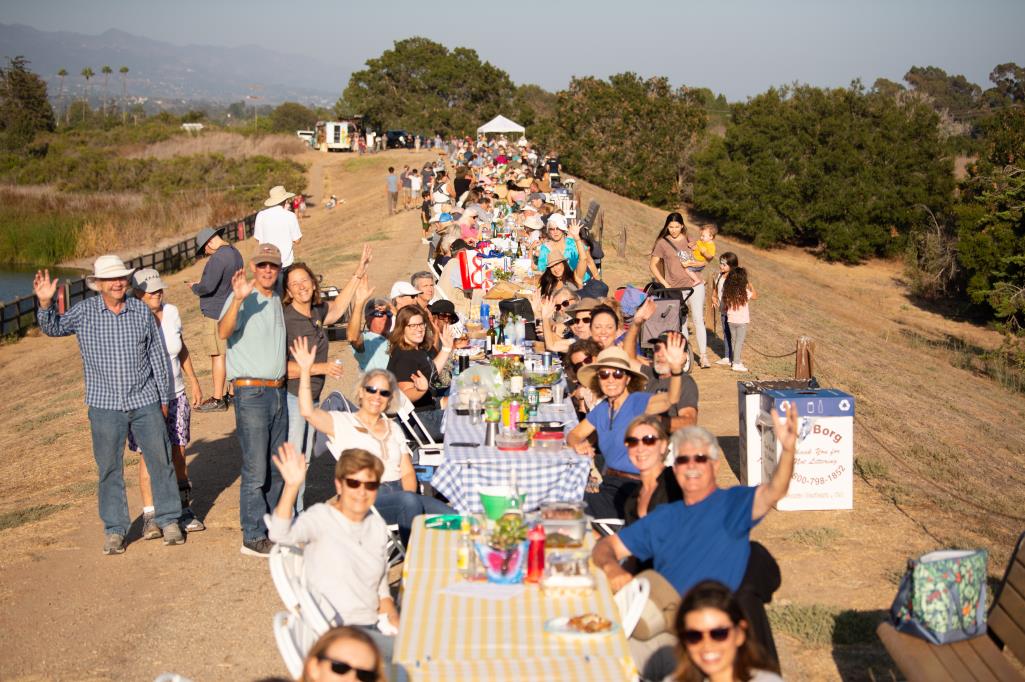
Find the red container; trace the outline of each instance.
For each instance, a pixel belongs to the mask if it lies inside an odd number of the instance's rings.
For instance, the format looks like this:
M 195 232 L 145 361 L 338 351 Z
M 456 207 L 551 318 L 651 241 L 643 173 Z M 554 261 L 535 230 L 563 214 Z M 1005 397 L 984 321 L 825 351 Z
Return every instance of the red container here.
M 526 582 L 535 583 L 540 582 L 544 574 L 545 562 L 545 532 L 543 526 L 539 525 L 528 532 L 529 545 L 527 562 L 528 560 Z

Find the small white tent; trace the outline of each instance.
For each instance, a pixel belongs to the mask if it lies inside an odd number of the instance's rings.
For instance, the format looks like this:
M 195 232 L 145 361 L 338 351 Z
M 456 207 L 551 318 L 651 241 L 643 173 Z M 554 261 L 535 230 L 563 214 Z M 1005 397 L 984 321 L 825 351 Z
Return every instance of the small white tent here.
M 501 115 L 499 115 L 487 123 L 481 126 L 477 130 L 477 134 L 514 133 L 524 134 L 525 128 Z

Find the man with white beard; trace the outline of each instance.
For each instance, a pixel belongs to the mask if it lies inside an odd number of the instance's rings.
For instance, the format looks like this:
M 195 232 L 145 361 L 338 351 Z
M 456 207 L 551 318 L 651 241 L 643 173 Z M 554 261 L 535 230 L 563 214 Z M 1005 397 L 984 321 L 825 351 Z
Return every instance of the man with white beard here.
M 688 374 L 681 375 L 682 382 L 680 399 L 669 409 L 670 422 L 668 430 L 670 434 L 684 427 L 697 425 L 699 392 L 695 380 Z M 651 366 L 642 366 L 642 371 L 648 378 L 648 384 L 644 390 L 651 393 L 668 392 L 670 377 L 670 369 L 664 355 L 666 337 L 669 331 L 650 341 L 654 344 L 654 358 Z

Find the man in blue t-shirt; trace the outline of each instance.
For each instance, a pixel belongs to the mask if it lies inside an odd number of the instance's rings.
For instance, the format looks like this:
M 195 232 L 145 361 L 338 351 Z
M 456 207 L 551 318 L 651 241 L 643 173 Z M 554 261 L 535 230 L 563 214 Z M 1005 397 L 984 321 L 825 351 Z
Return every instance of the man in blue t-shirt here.
M 656 575 L 652 581 L 651 599 L 658 607 L 668 607 L 668 602 L 677 601 L 694 585 L 703 580 L 718 580 L 736 592 L 744 576 L 750 554 L 749 532 L 787 492 L 793 471 L 798 422 L 797 409 L 791 405 L 782 421 L 773 410 L 774 431 L 782 449 L 778 467 L 768 482 L 756 487 L 738 486 L 722 490 L 717 486 L 716 476 L 721 463 L 721 450 L 714 435 L 700 427 L 686 427 L 673 435 L 676 455 L 672 471 L 683 493 L 683 501 L 660 505 L 644 517 L 613 536 L 604 537 L 595 545 L 592 555 L 595 565 L 604 571 L 615 593 L 634 578 L 619 563 L 628 556 L 652 561 Z

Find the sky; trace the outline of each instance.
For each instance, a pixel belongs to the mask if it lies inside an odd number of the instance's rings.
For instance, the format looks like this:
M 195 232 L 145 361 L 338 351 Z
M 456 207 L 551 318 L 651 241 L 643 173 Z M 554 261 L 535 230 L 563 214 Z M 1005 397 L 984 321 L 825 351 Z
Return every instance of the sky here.
M 55 0 L 0 0 L 0 23 L 22 23 L 41 30 L 65 30 L 96 35 L 111 28 L 179 45 L 200 44 L 231 46 L 257 44 L 335 64 L 345 76 L 401 39 L 419 34 L 448 46 L 472 47 L 485 60 L 506 71 L 517 84 L 534 83 L 553 91 L 566 87 L 573 76 L 606 76 L 630 70 L 644 76 L 667 76 L 674 85 L 707 87 L 737 102 L 772 87 L 797 82 L 826 87 L 844 87 L 858 77 L 868 86 L 881 76 L 898 82 L 911 66 L 937 66 L 988 88 L 991 68 L 1006 61 L 1025 66 L 1025 0 L 659 0 L 566 0 L 460 3 L 431 0 L 350 3 L 344 0 L 306 0 L 297 3 L 263 0 Z

